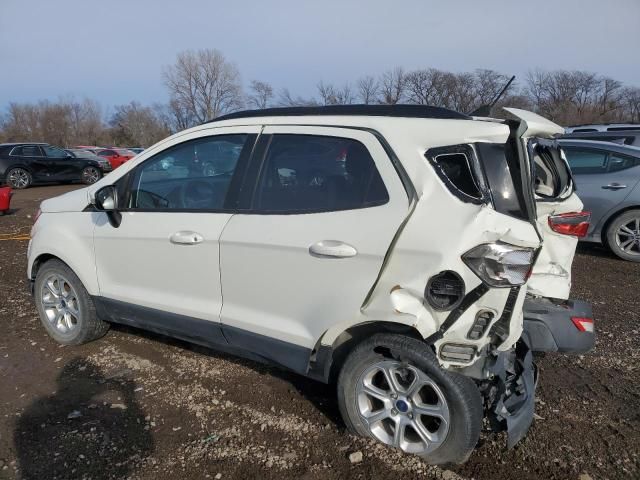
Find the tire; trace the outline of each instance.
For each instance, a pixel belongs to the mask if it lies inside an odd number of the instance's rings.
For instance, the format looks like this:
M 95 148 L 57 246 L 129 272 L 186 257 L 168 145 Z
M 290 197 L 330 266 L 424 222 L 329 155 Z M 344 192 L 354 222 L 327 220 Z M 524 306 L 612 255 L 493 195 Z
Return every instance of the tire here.
M 32 177 L 30 173 L 26 170 L 20 167 L 16 167 L 9 170 L 6 175 L 6 183 L 10 186 L 15 189 L 23 189 L 27 188 L 31 185 L 32 181 Z
M 84 184 L 90 185 L 95 183 L 101 179 L 102 173 L 100 169 L 96 167 L 92 166 L 88 166 L 82 170 L 81 179 Z
M 98 319 L 93 301 L 80 280 L 68 266 L 59 260 L 49 260 L 40 267 L 36 276 L 34 288 L 34 298 L 41 321 L 50 336 L 59 343 L 65 345 L 77 345 L 86 343 L 104 336 L 110 327 L 108 323 Z M 61 295 L 62 290 L 67 293 Z
M 625 212 L 616 217 L 609 225 L 606 232 L 606 243 L 610 250 L 617 256 L 625 260 L 635 262 L 640 262 L 640 209 L 633 209 Z
M 415 453 L 431 464 L 464 463 L 476 446 L 480 434 L 483 417 L 483 410 L 481 396 L 474 382 L 470 378 L 443 370 L 429 346 L 419 340 L 397 334 L 377 334 L 357 345 L 348 356 L 339 374 L 337 389 L 339 408 L 346 425 L 351 432 L 363 436 L 370 437 L 409 453 Z M 385 389 L 379 382 L 384 384 L 389 375 L 393 375 L 398 386 L 395 398 L 392 387 Z M 395 441 L 398 422 L 405 424 L 401 441 Z M 429 406 L 436 409 L 441 418 L 423 414 Z M 363 391 L 365 384 L 371 385 L 379 389 Z M 407 373 L 404 384 L 400 378 L 402 373 Z M 426 439 L 425 428 L 433 438 Z M 413 386 L 423 384 L 410 394 Z M 371 419 L 368 424 L 365 415 Z M 373 396 L 366 392 L 374 392 Z

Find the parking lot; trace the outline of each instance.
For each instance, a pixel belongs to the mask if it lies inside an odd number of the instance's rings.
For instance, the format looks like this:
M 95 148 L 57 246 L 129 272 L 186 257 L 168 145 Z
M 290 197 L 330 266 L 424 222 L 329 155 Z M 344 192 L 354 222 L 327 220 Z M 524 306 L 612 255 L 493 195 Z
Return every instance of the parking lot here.
M 466 464 L 442 470 L 373 442 L 348 435 L 340 418 L 332 388 L 287 372 L 145 332 L 116 326 L 103 339 L 78 347 L 61 347 L 48 337 L 41 326 L 27 288 L 25 275 L 27 236 L 40 201 L 80 186 L 45 186 L 17 192 L 12 201 L 13 212 L 0 219 L 0 407 L 0 478 L 263 478 L 463 478 L 490 479 L 585 478 L 638 478 L 640 474 L 640 384 L 638 342 L 640 334 L 640 265 L 618 260 L 601 247 L 580 245 L 573 267 L 573 297 L 593 302 L 598 337 L 595 351 L 583 356 L 548 355 L 538 361 L 541 373 L 535 422 L 526 438 L 512 450 L 506 450 L 503 435 L 483 434 L 480 445 Z M 362 452 L 362 461 L 350 461 L 351 453 Z

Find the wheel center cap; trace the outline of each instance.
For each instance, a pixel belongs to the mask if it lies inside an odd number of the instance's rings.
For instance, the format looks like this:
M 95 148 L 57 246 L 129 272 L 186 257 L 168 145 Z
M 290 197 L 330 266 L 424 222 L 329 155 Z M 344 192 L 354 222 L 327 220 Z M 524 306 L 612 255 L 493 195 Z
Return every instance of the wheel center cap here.
M 402 413 L 406 413 L 409 409 L 409 406 L 407 402 L 403 400 L 397 400 L 395 404 L 396 407 L 398 411 Z

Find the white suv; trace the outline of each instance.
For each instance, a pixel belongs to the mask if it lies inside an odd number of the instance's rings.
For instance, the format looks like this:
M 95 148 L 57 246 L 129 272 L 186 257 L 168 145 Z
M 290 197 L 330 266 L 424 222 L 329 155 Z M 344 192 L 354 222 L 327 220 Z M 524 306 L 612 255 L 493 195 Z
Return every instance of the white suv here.
M 594 341 L 589 307 L 582 306 L 579 325 L 572 320 L 574 304 L 567 300 L 578 216 L 565 214 L 582 208 L 553 144 L 540 139 L 561 133 L 563 129 L 534 114 L 512 109 L 519 121 L 482 120 L 440 108 L 402 105 L 272 109 L 232 114 L 175 135 L 151 147 L 96 184 L 43 202 L 29 245 L 28 275 L 43 325 L 54 339 L 64 344 L 79 344 L 104 336 L 110 322 L 128 324 L 275 364 L 328 383 L 337 380 L 338 404 L 348 428 L 436 463 L 464 462 L 475 447 L 485 414 L 497 430 L 508 430 L 510 445 L 525 435 L 533 416 L 535 374 L 531 350 L 587 350 Z M 570 348 L 564 348 L 557 326 L 572 328 Z M 522 317 L 525 299 L 533 311 L 531 319 Z M 537 278 L 543 279 L 527 294 L 527 284 Z M 537 258 L 535 278 L 529 278 Z

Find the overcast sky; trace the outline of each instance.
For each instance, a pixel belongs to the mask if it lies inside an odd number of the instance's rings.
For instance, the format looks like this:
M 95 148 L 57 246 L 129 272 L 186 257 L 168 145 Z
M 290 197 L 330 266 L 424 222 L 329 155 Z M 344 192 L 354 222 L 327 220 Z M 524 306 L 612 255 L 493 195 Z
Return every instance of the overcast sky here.
M 167 94 L 161 80 L 162 67 L 173 62 L 177 53 L 185 49 L 216 48 L 237 64 L 245 84 L 254 79 L 268 81 L 277 89 L 287 86 L 294 95 L 312 95 L 319 80 L 343 84 L 365 74 L 377 74 L 398 65 L 408 69 L 431 67 L 455 71 L 469 71 L 483 67 L 523 77 L 530 68 L 587 70 L 603 74 L 640 87 L 640 0 L 439 0 L 341 0 L 255 0 L 170 0 L 0 0 L 0 111 L 11 101 L 25 102 L 69 96 L 94 98 L 106 107 L 135 100 L 147 103 L 167 101 Z

